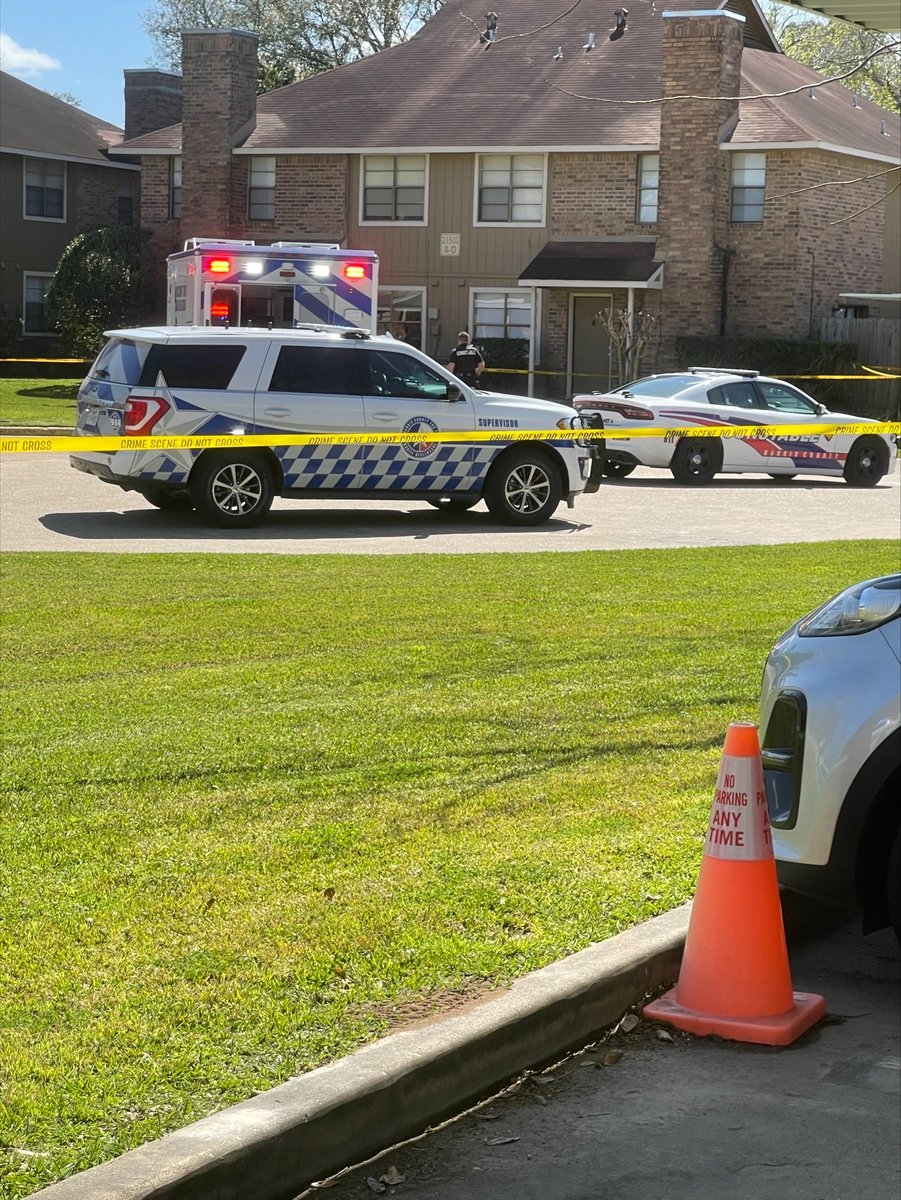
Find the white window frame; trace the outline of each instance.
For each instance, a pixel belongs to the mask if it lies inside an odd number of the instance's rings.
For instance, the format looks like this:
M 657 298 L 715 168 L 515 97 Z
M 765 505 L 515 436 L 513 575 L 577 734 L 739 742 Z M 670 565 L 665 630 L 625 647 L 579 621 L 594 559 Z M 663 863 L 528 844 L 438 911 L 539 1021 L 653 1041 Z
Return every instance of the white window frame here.
M 545 228 L 547 223 L 548 179 L 548 153 L 540 154 L 512 153 L 500 155 L 493 152 L 489 154 L 475 154 L 473 186 L 473 228 Z M 479 209 L 481 162 L 483 158 L 504 156 L 512 160 L 519 157 L 542 158 L 542 182 L 541 217 L 535 221 L 483 221 L 479 219 Z
M 247 180 L 247 221 L 275 221 L 277 178 L 277 157 L 273 155 L 261 156 L 256 155 L 250 157 Z M 261 216 L 252 213 L 253 202 L 252 197 L 254 190 L 271 192 L 271 215 Z M 273 179 L 272 185 L 254 186 L 254 167 L 271 175 Z
M 379 295 L 386 293 L 396 293 L 409 296 L 417 293 L 421 299 L 421 343 L 417 348 L 424 350 L 427 337 L 428 312 L 427 303 L 427 287 L 417 284 L 406 286 L 391 284 L 393 285 L 379 285 L 378 290 Z M 378 310 L 378 297 L 376 297 L 376 306 Z
M 59 224 L 64 224 L 67 219 L 67 194 L 68 190 L 67 165 L 65 161 L 45 159 L 32 156 L 23 159 L 22 187 L 22 212 L 23 220 Z M 63 200 L 61 217 L 40 216 L 27 213 L 27 180 L 29 163 L 51 164 L 55 168 L 60 168 L 62 175 L 62 186 Z
M 739 225 L 759 225 L 764 222 L 765 212 L 767 157 L 765 152 L 736 152 L 732 154 L 730 166 L 730 194 L 729 223 Z M 735 193 L 738 189 L 745 193 L 752 192 L 760 192 L 760 219 L 739 218 L 735 217 L 736 205 Z M 760 161 L 751 160 L 762 160 L 763 183 L 752 187 L 742 184 L 736 184 L 736 175 L 739 170 L 761 170 Z M 743 206 L 747 208 L 747 200 Z
M 23 337 L 37 337 L 46 338 L 54 335 L 54 330 L 33 331 L 26 328 L 27 312 L 28 280 L 37 278 L 51 280 L 55 279 L 55 272 L 35 271 L 24 271 L 22 283 L 22 331 Z
M 636 203 L 635 220 L 637 225 L 648 225 L 657 224 L 659 217 L 659 185 L 660 157 L 659 153 L 638 154 L 638 164 L 636 186 Z M 653 188 L 644 185 L 645 171 L 645 166 L 651 159 L 656 160 L 657 185 Z M 642 208 L 646 206 L 643 202 L 643 196 L 653 191 L 655 197 L 653 206 L 654 212 L 653 218 L 649 220 L 642 217 Z
M 183 179 L 183 159 L 181 155 L 171 156 L 169 168 L 169 183 L 168 187 L 169 199 L 169 219 L 181 219 L 182 207 Z M 176 166 L 178 181 L 178 195 L 177 212 L 175 200 L 176 184 Z
M 469 316 L 468 325 L 473 343 L 478 345 L 480 336 L 477 326 L 476 314 L 477 298 L 483 295 L 494 295 L 515 296 L 525 298 L 529 304 L 530 318 L 528 327 L 530 344 L 535 341 L 537 350 L 538 327 L 536 323 L 537 302 L 534 296 L 534 289 L 527 287 L 496 287 L 480 286 L 470 289 L 469 304 Z M 508 336 L 505 332 L 502 336 Z
M 373 152 L 366 154 L 361 154 L 359 160 L 359 195 L 358 200 L 359 222 L 360 226 L 399 228 L 409 228 L 424 227 L 428 226 L 430 174 L 430 154 L 394 154 Z M 421 220 L 369 219 L 365 218 L 365 197 L 366 163 L 367 159 L 391 157 L 395 160 L 406 158 L 424 158 L 424 171 L 423 216 Z

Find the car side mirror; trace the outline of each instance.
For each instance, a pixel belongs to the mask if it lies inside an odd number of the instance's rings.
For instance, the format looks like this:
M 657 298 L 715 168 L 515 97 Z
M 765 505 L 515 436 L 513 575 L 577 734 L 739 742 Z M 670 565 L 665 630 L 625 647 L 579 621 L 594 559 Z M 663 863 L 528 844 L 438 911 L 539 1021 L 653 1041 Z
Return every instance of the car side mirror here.
M 447 402 L 459 402 L 464 400 L 465 398 L 459 386 L 454 384 L 448 384 L 447 391 Z
M 828 412 L 826 406 L 819 402 L 815 402 L 815 412 L 817 416 L 822 416 Z

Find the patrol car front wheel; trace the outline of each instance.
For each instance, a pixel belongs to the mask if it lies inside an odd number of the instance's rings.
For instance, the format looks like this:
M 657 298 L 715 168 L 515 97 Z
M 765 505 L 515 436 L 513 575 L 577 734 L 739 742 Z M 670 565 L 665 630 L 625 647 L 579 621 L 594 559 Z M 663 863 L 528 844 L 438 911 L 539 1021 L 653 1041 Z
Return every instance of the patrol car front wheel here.
M 191 494 L 195 507 L 215 525 L 227 528 L 241 528 L 250 526 L 261 520 L 270 509 L 274 494 L 272 473 L 263 456 L 249 452 L 244 454 L 232 453 L 207 456 L 199 462 L 191 481 Z
M 537 525 L 549 519 L 557 508 L 562 497 L 562 482 L 559 470 L 544 454 L 526 449 L 518 449 L 506 453 L 494 464 L 485 483 L 484 498 L 489 511 L 507 524 L 526 526 Z
M 857 487 L 876 486 L 888 470 L 888 456 L 886 448 L 882 441 L 873 437 L 860 437 L 853 443 L 847 457 L 843 473 L 844 479 L 849 485 Z

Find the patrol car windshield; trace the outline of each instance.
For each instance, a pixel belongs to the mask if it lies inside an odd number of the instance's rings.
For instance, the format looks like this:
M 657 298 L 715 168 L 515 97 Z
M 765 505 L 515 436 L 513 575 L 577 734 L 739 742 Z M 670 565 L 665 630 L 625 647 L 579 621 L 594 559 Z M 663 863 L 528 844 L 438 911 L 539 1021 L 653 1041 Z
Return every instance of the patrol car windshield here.
M 686 388 L 699 382 L 698 377 L 690 374 L 676 374 L 667 376 L 649 377 L 633 381 L 614 390 L 616 394 L 640 395 L 666 398 L 674 396 Z
M 135 386 L 138 382 L 144 362 L 151 347 L 151 343 L 134 341 L 121 338 L 111 338 L 101 351 L 91 368 L 88 376 L 113 383 Z

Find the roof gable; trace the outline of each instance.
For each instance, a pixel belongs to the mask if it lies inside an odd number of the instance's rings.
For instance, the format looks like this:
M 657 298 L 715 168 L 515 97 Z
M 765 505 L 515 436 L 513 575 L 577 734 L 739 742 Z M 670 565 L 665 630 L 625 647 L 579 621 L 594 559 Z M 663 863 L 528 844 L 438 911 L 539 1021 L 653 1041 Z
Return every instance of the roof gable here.
M 613 8 L 583 2 L 550 19 L 546 0 L 501 0 L 495 39 L 490 45 L 479 37 L 482 27 L 448 4 L 404 44 L 258 97 L 256 125 L 237 153 L 347 153 L 373 151 L 609 150 L 655 148 L 659 140 L 659 107 L 664 12 L 693 11 L 701 7 L 696 0 L 665 0 L 661 8 L 647 0 L 631 5 L 625 32 L 615 31 Z M 744 18 L 745 60 L 767 61 L 767 72 L 755 65 L 755 78 L 748 87 L 743 62 L 743 91 L 782 91 L 795 84 L 797 66 L 780 51 L 756 0 L 721 0 L 713 6 Z M 764 121 L 752 115 L 768 101 L 750 101 L 741 106 L 744 134 L 761 141 L 779 124 L 783 140 L 822 140 L 822 132 L 797 121 L 791 104 L 777 105 Z M 180 126 L 130 141 L 123 150 L 134 152 L 178 152 Z M 868 133 L 863 122 L 841 126 L 863 153 L 886 152 L 870 112 Z M 767 87 L 756 84 L 765 74 Z
M 104 151 L 121 140 L 121 129 L 58 99 L 7 73 L 0 71 L 0 146 L 9 151 L 92 161 L 112 167 L 122 167 L 121 163 L 108 160 Z

